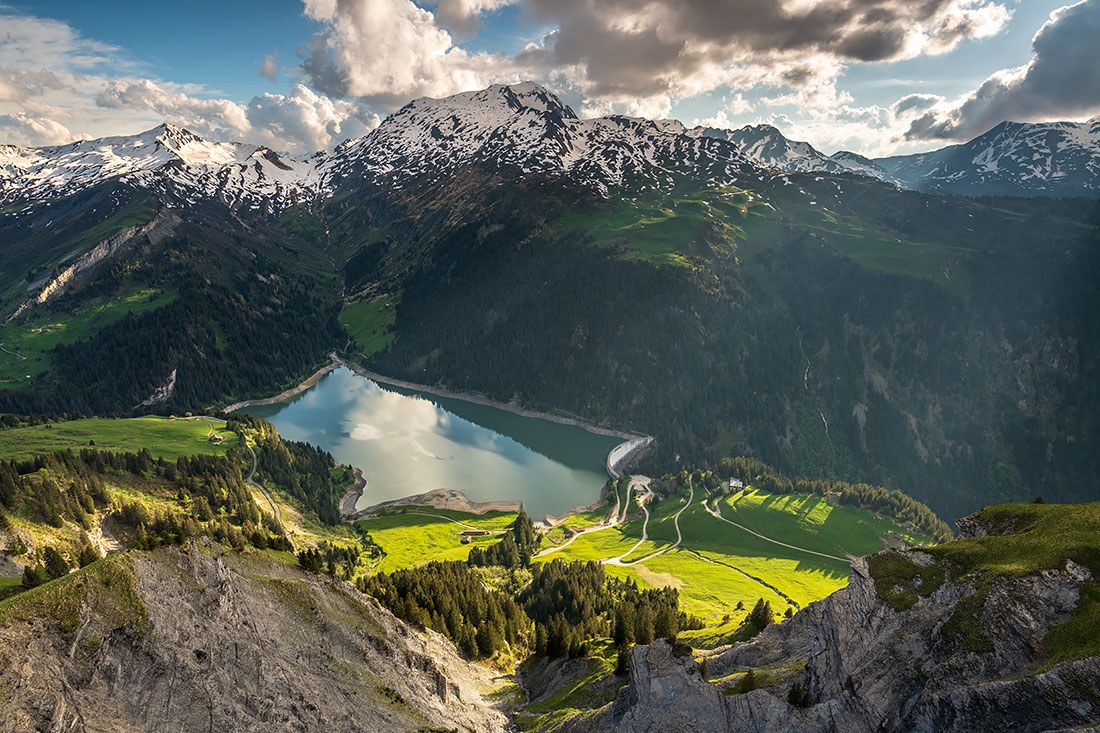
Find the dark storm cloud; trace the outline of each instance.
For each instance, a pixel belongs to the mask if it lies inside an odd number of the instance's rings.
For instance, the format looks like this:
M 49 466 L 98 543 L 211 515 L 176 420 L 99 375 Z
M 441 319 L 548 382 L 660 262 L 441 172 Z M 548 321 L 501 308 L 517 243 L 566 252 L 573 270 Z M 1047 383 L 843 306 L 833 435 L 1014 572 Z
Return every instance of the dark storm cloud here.
M 1086 0 L 1061 9 L 1042 27 L 1033 40 L 1033 58 L 1019 73 L 1009 70 L 993 75 L 959 105 L 948 109 L 932 109 L 912 122 L 906 134 L 906 139 L 969 139 L 984 132 L 1004 120 L 1024 121 L 1090 115 L 1100 110 L 1100 0 Z
M 981 0 L 846 0 L 831 2 L 785 4 L 767 0 L 529 0 L 528 7 L 540 21 L 558 24 L 559 30 L 539 49 L 527 52 L 527 59 L 545 68 L 583 68 L 586 88 L 590 93 L 659 94 L 703 71 L 735 65 L 790 65 L 812 57 L 819 63 L 875 62 L 946 50 L 964 38 L 987 35 L 1003 25 L 1008 13 L 1000 3 Z M 809 74 L 804 81 L 816 80 L 821 74 Z

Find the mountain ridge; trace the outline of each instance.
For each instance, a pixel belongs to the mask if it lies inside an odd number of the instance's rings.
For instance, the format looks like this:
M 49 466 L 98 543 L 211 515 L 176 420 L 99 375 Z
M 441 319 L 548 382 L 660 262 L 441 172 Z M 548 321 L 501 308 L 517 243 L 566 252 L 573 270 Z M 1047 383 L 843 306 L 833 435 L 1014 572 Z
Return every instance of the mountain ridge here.
M 0 145 L 0 204 L 48 200 L 116 179 L 174 197 L 186 205 L 217 198 L 232 209 L 263 210 L 273 214 L 297 204 L 331 196 L 343 181 L 358 177 L 382 186 L 404 186 L 414 181 L 438 180 L 471 163 L 509 172 L 520 179 L 538 175 L 562 178 L 605 197 L 613 187 L 644 180 L 654 189 L 668 188 L 671 178 L 685 175 L 721 184 L 768 177 L 770 170 L 792 173 L 854 174 L 873 177 L 903 188 L 958 195 L 1098 195 L 1100 185 L 1100 117 L 1084 123 L 1003 123 L 969 142 L 918 154 L 870 158 L 847 150 L 825 156 L 808 143 L 790 139 L 771 124 L 749 125 L 733 130 L 697 126 L 688 130 L 681 122 L 614 115 L 584 119 L 542 86 L 527 81 L 436 98 L 421 97 L 407 104 L 365 135 L 306 156 L 282 155 L 260 144 L 209 141 L 169 122 L 140 133 L 37 148 Z

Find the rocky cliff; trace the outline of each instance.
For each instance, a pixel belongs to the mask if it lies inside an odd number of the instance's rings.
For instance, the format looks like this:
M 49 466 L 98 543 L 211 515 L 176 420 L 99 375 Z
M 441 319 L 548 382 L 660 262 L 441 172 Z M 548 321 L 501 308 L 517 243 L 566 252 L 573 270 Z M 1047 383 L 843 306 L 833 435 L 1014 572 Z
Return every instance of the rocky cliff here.
M 1093 570 L 1099 553 L 1096 530 L 1096 504 L 1080 505 L 1084 524 L 1060 534 L 1035 520 L 1035 511 L 983 513 L 959 523 L 973 535 L 926 551 L 886 552 L 854 562 L 849 586 L 749 640 L 708 657 L 706 681 L 699 662 L 662 641 L 632 650 L 629 684 L 597 717 L 575 722 L 574 730 L 639 731 L 965 731 L 985 729 L 1052 730 L 1100 724 L 1100 656 L 1096 652 L 1100 631 L 1094 626 L 1097 585 Z M 736 683 L 751 669 L 761 688 L 735 695 Z M 788 703 L 789 689 L 796 683 L 810 694 L 800 706 Z M 1063 529 L 1078 521 L 1061 514 L 1043 520 Z
M 492 671 L 465 662 L 441 636 L 412 629 L 346 584 L 300 571 L 262 554 L 217 554 L 210 548 L 188 552 L 171 547 L 151 553 L 123 553 L 23 594 L 0 608 L 0 730 L 107 731 L 435 730 L 492 731 L 505 729 L 508 717 L 485 697 L 496 685 Z

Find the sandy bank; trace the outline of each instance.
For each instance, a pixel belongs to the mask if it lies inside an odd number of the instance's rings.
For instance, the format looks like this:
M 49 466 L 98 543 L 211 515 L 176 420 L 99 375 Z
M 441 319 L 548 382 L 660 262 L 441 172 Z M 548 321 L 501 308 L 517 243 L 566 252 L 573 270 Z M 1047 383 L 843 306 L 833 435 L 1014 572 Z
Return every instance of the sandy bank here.
M 342 499 L 340 503 L 340 511 L 342 515 L 354 515 L 356 511 L 355 507 L 365 488 L 366 482 L 361 470 L 358 468 L 353 467 L 353 471 L 355 479 Z

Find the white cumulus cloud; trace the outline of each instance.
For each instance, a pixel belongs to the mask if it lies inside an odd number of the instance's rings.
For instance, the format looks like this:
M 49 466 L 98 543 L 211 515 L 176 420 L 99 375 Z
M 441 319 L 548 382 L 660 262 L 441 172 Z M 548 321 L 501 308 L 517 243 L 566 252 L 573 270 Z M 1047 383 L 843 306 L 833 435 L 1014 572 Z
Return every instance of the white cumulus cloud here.
M 1001 70 L 992 75 L 973 91 L 956 100 L 937 99 L 936 103 L 927 105 L 927 111 L 911 121 L 905 134 L 908 139 L 969 139 L 984 132 L 1004 120 L 1027 121 L 1049 120 L 1053 117 L 1075 119 L 1100 113 L 1100 0 L 1084 0 L 1055 10 L 1033 38 L 1033 56 L 1025 66 Z
M 305 14 L 322 24 L 322 30 L 313 36 L 302 67 L 314 89 L 334 97 L 358 97 L 382 110 L 390 111 L 416 97 L 449 95 L 457 92 L 482 88 L 493 82 L 521 80 L 520 68 L 507 56 L 469 52 L 457 45 L 451 34 L 436 23 L 435 15 L 408 0 L 305 0 Z

